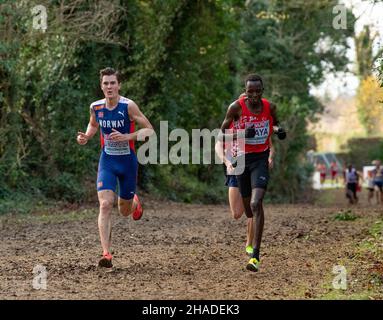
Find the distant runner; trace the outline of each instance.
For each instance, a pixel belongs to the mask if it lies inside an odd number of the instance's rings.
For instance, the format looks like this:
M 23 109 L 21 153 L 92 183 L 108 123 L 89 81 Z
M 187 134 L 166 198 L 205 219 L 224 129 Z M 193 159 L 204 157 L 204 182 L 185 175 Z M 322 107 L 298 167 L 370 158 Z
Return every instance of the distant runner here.
M 346 190 L 346 196 L 349 200 L 350 205 L 351 204 L 355 204 L 358 202 L 357 191 L 358 186 L 359 182 L 359 174 L 352 164 L 349 164 L 346 169 L 344 175 Z

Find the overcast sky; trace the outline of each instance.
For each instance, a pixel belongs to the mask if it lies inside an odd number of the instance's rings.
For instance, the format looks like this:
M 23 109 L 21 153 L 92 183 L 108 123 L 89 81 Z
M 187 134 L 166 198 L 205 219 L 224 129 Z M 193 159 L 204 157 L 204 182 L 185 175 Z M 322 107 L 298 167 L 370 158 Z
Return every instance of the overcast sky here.
M 344 0 L 343 3 L 348 7 L 353 7 L 353 13 L 358 17 L 360 17 L 355 26 L 357 34 L 362 30 L 364 25 L 369 24 L 372 30 L 379 33 L 378 39 L 375 43 L 374 50 L 377 51 L 379 47 L 383 46 L 383 1 L 372 5 L 370 0 Z M 323 84 L 318 87 L 312 88 L 311 93 L 322 97 L 326 95 L 334 99 L 339 95 L 344 94 L 355 95 L 359 82 L 357 78 L 351 74 L 339 73 L 337 75 L 329 74 Z M 348 52 L 348 56 L 351 61 L 355 62 L 355 53 L 354 42 L 350 38 L 349 43 L 351 48 Z M 353 70 L 354 66 L 352 62 L 349 67 Z

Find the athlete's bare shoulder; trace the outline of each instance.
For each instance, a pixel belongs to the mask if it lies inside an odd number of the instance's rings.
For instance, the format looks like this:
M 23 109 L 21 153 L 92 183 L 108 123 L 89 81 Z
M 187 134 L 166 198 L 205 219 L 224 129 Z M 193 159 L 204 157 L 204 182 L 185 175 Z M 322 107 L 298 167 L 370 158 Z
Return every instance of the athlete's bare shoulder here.
M 132 104 L 138 105 L 131 99 L 123 96 L 120 96 L 119 101 L 121 103 L 125 103 L 129 105 Z
M 139 108 L 136 102 L 131 99 L 124 97 L 120 97 L 119 103 L 125 103 L 127 106 L 129 113 L 129 114 L 133 111 L 139 110 Z
M 241 112 L 242 109 L 240 104 L 238 100 L 237 100 L 233 102 L 229 105 L 228 109 L 228 113 L 230 113 L 232 115 L 239 116 Z
M 238 102 L 239 101 L 233 101 L 229 106 L 227 110 L 225 118 L 222 124 L 221 129 L 228 129 L 230 125 L 233 121 L 237 121 L 241 115 L 241 107 Z
M 91 116 L 91 117 L 95 117 L 95 111 L 98 110 L 102 109 L 105 105 L 105 99 L 102 99 L 95 101 L 91 103 L 89 109 Z
M 91 109 L 96 106 L 100 106 L 105 105 L 106 99 L 104 99 L 106 98 L 102 99 L 92 102 L 90 106 Z

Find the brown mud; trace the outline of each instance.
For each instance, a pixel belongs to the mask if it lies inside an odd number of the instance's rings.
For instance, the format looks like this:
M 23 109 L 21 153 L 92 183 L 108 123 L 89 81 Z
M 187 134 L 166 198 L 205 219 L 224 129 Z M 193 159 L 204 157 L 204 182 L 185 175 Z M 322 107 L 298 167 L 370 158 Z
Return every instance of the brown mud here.
M 265 224 L 261 254 L 261 270 L 257 273 L 248 272 L 245 267 L 249 258 L 245 252 L 245 216 L 235 222 L 230 216 L 227 205 L 195 205 L 156 201 L 143 197 L 144 215 L 140 221 L 118 216 L 115 209 L 113 216 L 113 237 L 114 267 L 108 271 L 96 267 L 101 253 L 97 227 L 97 209 L 79 209 L 75 211 L 39 212 L 32 215 L 6 215 L 0 217 L 0 247 L 2 254 L 0 278 L 0 299 L 247 299 L 316 299 L 326 297 L 332 289 L 333 267 L 339 265 L 352 266 L 356 245 L 368 236 L 368 232 L 375 221 L 381 218 L 382 209 L 373 205 L 360 204 L 353 207 L 348 206 L 341 190 L 326 191 L 319 202 L 311 205 L 279 205 L 265 204 Z M 355 284 L 355 279 L 368 279 L 368 272 L 383 272 L 382 264 L 372 262 L 370 266 L 352 272 L 349 277 L 349 291 L 362 289 Z M 46 289 L 33 289 L 34 269 L 38 264 L 44 266 L 47 272 Z M 352 221 L 334 221 L 335 214 L 349 210 L 358 218 Z M 383 298 L 376 289 L 369 298 Z

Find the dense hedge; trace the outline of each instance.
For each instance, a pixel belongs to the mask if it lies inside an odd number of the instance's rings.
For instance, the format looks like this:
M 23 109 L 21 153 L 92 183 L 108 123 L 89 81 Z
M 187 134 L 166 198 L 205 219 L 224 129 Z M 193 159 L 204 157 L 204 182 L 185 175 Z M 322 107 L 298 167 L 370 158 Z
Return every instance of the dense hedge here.
M 307 141 L 306 120 L 312 118 L 321 107 L 309 94 L 309 84 L 319 84 L 325 72 L 342 69 L 348 63 L 345 57 L 346 37 L 354 30 L 334 30 L 331 26 L 333 1 L 322 0 L 310 5 L 300 1 L 247 1 L 223 0 L 209 1 L 187 0 L 149 1 L 124 0 L 108 2 L 108 9 L 86 0 L 80 1 L 67 1 L 65 7 L 58 1 L 8 1 L 1 5 L 0 29 L 4 40 L 0 45 L 0 196 L 0 210 L 4 212 L 13 208 L 11 199 L 20 204 L 25 199 L 52 199 L 73 202 L 82 202 L 94 198 L 99 146 L 98 137 L 85 147 L 77 145 L 75 138 L 77 130 L 85 130 L 89 115 L 89 103 L 102 97 L 99 87 L 98 71 L 109 65 L 120 70 L 123 76 L 122 94 L 136 101 L 158 131 L 160 120 L 169 120 L 169 129 L 183 128 L 190 133 L 192 129 L 203 128 L 213 129 L 220 127 L 227 107 L 243 90 L 243 78 L 247 73 L 256 72 L 264 76 L 267 98 L 277 103 L 280 119 L 289 132 L 289 137 L 283 145 L 277 142 L 277 159 L 270 191 L 271 198 L 293 201 L 306 185 L 308 172 L 303 157 Z M 140 187 L 153 194 L 187 202 L 221 202 L 226 192 L 223 186 L 222 167 L 217 165 L 151 165 L 140 168 Z M 48 29 L 44 32 L 32 28 L 31 8 L 37 4 L 46 5 L 48 15 Z M 324 38 L 330 44 L 318 51 L 317 42 Z

